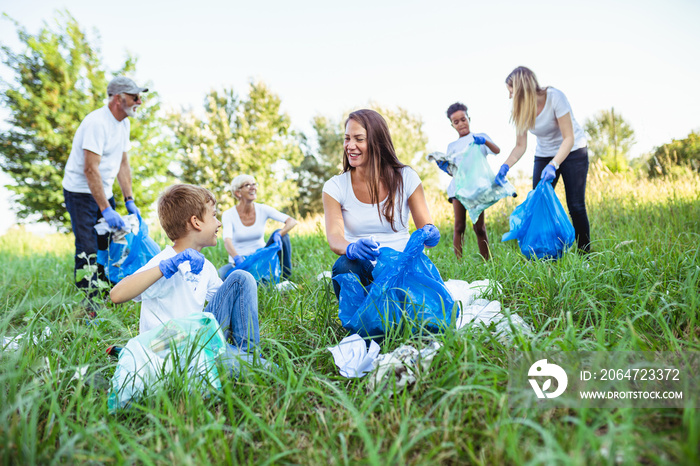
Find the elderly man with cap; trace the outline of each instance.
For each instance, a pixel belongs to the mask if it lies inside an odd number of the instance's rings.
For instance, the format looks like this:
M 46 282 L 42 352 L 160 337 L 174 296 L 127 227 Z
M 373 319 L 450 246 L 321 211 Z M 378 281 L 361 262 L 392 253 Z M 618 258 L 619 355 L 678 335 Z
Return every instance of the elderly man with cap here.
M 108 104 L 88 114 L 77 129 L 66 166 L 62 184 L 65 202 L 75 238 L 75 271 L 76 285 L 87 292 L 88 297 L 94 297 L 96 293 L 88 277 L 77 280 L 77 272 L 89 263 L 96 264 L 95 256 L 98 250 L 107 250 L 109 235 L 98 235 L 94 227 L 102 216 L 110 227 L 120 229 L 125 227 L 123 220 L 115 210 L 116 205 L 113 195 L 112 187 L 116 177 L 123 193 L 127 211 L 132 214 L 138 212 L 132 192 L 131 171 L 127 155 L 129 147 L 130 122 L 128 117 L 134 117 L 137 108 L 142 103 L 140 93 L 147 92 L 148 88 L 138 87 L 132 79 L 121 76 L 113 79 L 107 86 Z M 98 265 L 98 278 L 107 282 L 103 267 Z M 93 310 L 92 301 L 88 300 L 91 310 Z

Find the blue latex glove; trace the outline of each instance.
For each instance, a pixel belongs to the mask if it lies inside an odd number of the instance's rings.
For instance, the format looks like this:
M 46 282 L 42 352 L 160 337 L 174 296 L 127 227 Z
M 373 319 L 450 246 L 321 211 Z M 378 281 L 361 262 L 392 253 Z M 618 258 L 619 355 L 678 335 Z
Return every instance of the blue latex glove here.
M 361 259 L 368 260 L 374 260 L 379 254 L 379 244 L 373 240 L 368 238 L 363 238 L 355 242 L 349 244 L 346 249 L 346 255 L 348 259 L 353 260 Z
M 236 267 L 240 266 L 244 261 L 245 259 L 239 255 L 237 255 L 233 257 L 233 259 L 235 266 Z
M 123 220 L 119 214 L 110 206 L 102 211 L 102 215 L 110 227 L 120 229 L 125 229 L 125 224 Z
M 282 240 L 279 231 L 275 231 L 271 236 L 272 236 L 273 241 L 279 245 L 281 249 L 282 245 Z
M 474 144 L 481 145 L 485 144 L 486 142 L 485 138 L 480 136 L 475 136 L 477 135 L 473 136 Z
M 199 274 L 203 269 L 205 258 L 201 253 L 191 248 L 189 248 L 168 259 L 161 261 L 159 265 L 159 268 L 165 278 L 168 279 L 174 275 L 178 270 L 178 266 L 182 263 L 188 261 L 190 262 L 190 269 L 192 273 Z
M 436 161 L 437 166 L 443 171 L 449 175 L 452 175 L 450 171 L 449 170 L 449 163 L 446 161 Z
M 427 236 L 423 244 L 428 247 L 432 247 L 436 246 L 439 242 L 441 236 L 438 228 L 431 224 L 426 224 L 421 230 L 425 232 Z
M 510 167 L 506 164 L 503 164 L 500 168 L 498 173 L 495 178 L 494 182 L 500 186 L 504 185 L 506 181 L 506 176 L 508 172 Z
M 556 176 L 556 170 L 554 166 L 550 164 L 548 164 L 543 170 L 541 173 L 541 179 L 545 181 L 546 182 L 551 182 Z
M 125 206 L 127 210 L 130 214 L 135 214 L 140 215 L 140 211 L 139 210 L 136 206 L 134 200 L 130 200 L 126 201 Z

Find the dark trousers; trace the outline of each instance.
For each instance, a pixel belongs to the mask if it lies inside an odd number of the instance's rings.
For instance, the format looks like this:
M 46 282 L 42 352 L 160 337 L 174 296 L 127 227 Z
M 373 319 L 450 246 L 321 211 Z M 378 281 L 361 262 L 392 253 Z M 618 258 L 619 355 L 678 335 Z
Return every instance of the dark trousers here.
M 571 152 L 560 166 L 552 183 L 555 188 L 560 176 L 564 183 L 567 205 L 577 239 L 578 248 L 585 252 L 590 252 L 590 227 L 585 202 L 585 193 L 587 176 L 589 164 L 587 151 L 585 147 Z M 542 171 L 553 158 L 535 157 L 533 173 L 533 190 L 540 181 Z
M 278 255 L 282 269 L 281 271 L 282 277 L 285 280 L 290 278 L 292 272 L 291 259 L 291 241 L 288 233 L 281 237 L 282 242 L 282 246 L 278 254 Z M 271 234 L 267 242 L 266 247 L 270 245 L 273 242 Z M 273 233 L 281 231 L 280 228 Z
M 88 264 L 97 266 L 97 276 L 91 279 L 97 278 L 109 284 L 103 266 L 97 264 L 96 257 L 98 250 L 107 250 L 109 243 L 110 235 L 98 235 L 94 228 L 97 222 L 103 216 L 92 194 L 70 192 L 64 189 L 63 191 L 66 208 L 70 216 L 72 228 L 75 238 L 75 259 L 74 278 L 79 289 L 86 291 L 90 295 L 96 294 L 95 283 L 90 282 L 91 274 L 82 275 L 88 270 L 83 268 Z M 115 201 L 113 197 L 108 200 L 112 208 L 116 207 Z M 91 287 L 93 291 L 88 291 Z
M 348 259 L 346 255 L 342 255 L 337 259 L 332 268 L 332 277 L 351 272 L 358 276 L 362 285 L 366 287 L 373 281 L 372 272 L 375 266 L 373 265 L 371 261 L 362 259 L 352 260 Z M 336 297 L 339 298 L 341 286 L 333 279 L 332 281 Z

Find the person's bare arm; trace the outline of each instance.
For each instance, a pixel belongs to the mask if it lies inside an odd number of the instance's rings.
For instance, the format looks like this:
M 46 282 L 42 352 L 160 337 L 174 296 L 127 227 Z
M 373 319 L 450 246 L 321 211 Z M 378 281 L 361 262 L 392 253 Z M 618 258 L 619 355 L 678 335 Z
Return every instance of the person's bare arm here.
M 110 298 L 115 304 L 123 303 L 132 299 L 145 291 L 164 275 L 158 266 L 150 269 L 127 276 L 114 286 L 110 292 Z
M 419 229 L 428 224 L 432 224 L 433 220 L 428 208 L 423 189 L 422 184 L 420 184 L 409 198 L 408 201 L 409 208 L 415 225 Z
M 500 148 L 492 142 L 487 139 L 485 141 L 485 145 L 495 154 L 499 154 L 500 152 Z
M 524 132 L 517 135 L 516 140 L 516 144 L 508 157 L 505 162 L 510 168 L 523 156 L 527 148 L 527 134 L 528 133 Z
M 284 236 L 285 235 L 293 228 L 297 225 L 297 222 L 294 218 L 290 217 L 285 221 L 285 223 L 284 227 L 280 230 L 280 236 Z
M 574 144 L 574 135 L 573 126 L 571 118 L 571 114 L 570 112 L 557 119 L 563 140 L 557 153 L 552 161 L 559 165 L 568 157 Z
M 224 240 L 224 244 L 225 248 L 228 253 L 232 258 L 239 254 L 236 251 L 231 238 L 225 238 Z
M 101 156 L 86 149 L 84 151 L 84 173 L 86 177 L 89 189 L 101 212 L 102 211 L 111 206 L 110 205 L 105 194 L 99 167 Z
M 131 170 L 128 159 L 127 153 L 123 151 L 122 159 L 119 171 L 117 175 L 117 179 L 123 194 L 125 198 L 133 197 L 132 182 Z
M 347 247 L 350 243 L 345 239 L 344 232 L 344 223 L 340 203 L 328 194 L 324 192 L 322 196 L 323 201 L 326 232 L 328 243 L 331 250 L 338 255 L 345 255 Z

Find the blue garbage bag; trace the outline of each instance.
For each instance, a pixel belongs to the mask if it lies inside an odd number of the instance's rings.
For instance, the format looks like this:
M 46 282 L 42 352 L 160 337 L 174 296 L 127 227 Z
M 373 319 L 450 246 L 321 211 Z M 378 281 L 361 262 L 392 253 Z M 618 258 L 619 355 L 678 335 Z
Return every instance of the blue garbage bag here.
M 444 329 L 451 324 L 454 302 L 436 267 L 422 251 L 426 235 L 422 230 L 418 230 L 411 235 L 405 250 L 401 252 L 388 248 L 381 248 L 373 274 L 373 283 L 366 288 L 359 282 L 359 278 L 353 273 L 342 274 L 334 278 L 341 286 L 339 305 L 339 317 L 344 328 L 363 337 L 376 337 L 384 335 L 390 330 L 407 322 L 421 324 L 433 331 Z
M 554 190 L 551 183 L 543 180 L 528 195 L 525 201 L 514 210 L 510 217 L 510 231 L 503 235 L 502 241 L 517 239 L 522 253 L 530 259 L 559 259 L 563 252 L 575 242 L 575 232 L 573 226 Z
M 476 223 L 481 213 L 502 198 L 516 195 L 516 191 L 512 184 L 508 181 L 502 186 L 495 183 L 495 175 L 489 165 L 479 145 L 471 143 L 467 148 L 456 167 L 455 180 L 455 197 L 460 201 L 467 211 L 472 222 Z
M 270 245 L 260 248 L 246 258 L 242 264 L 231 270 L 245 270 L 251 273 L 257 282 L 268 282 L 279 283 L 281 272 L 281 268 L 278 253 L 281 248 L 277 243 L 273 242 Z
M 138 233 L 129 232 L 125 237 L 125 241 L 119 243 L 112 241 L 106 251 L 98 251 L 97 258 L 97 263 L 103 265 L 107 276 L 111 282 L 116 283 L 125 277 L 134 273 L 160 252 L 160 247 L 149 236 L 148 226 L 143 220 L 139 213 L 137 214 L 139 223 Z

